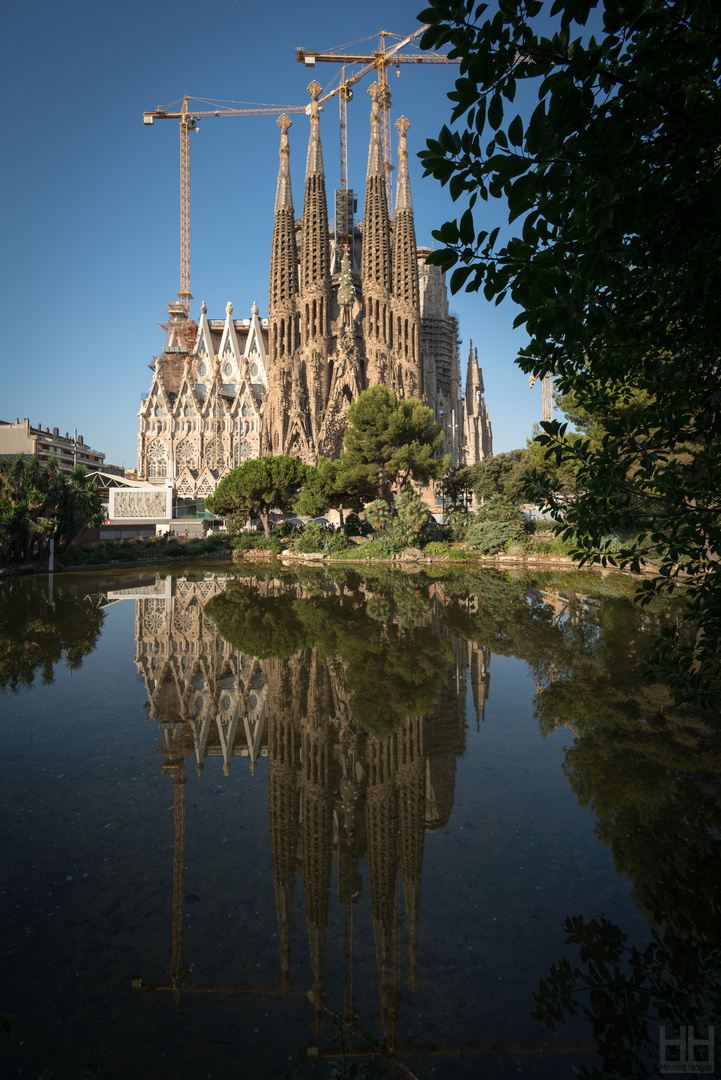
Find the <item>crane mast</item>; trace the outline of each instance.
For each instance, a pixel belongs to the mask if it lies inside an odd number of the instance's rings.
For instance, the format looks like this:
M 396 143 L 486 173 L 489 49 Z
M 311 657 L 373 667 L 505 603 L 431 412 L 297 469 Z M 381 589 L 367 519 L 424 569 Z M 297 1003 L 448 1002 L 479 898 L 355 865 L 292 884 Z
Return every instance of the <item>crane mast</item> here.
M 190 290 L 190 166 L 189 135 L 190 131 L 198 131 L 197 120 L 216 117 L 261 115 L 278 116 L 282 113 L 297 113 L 306 111 L 306 106 L 281 107 L 277 106 L 260 106 L 253 108 L 218 108 L 194 110 L 189 108 L 190 97 L 185 94 L 179 111 L 172 111 L 171 106 L 143 112 L 143 121 L 146 126 L 152 126 L 156 119 L 179 119 L 180 133 L 180 288 L 178 296 L 187 320 L 189 316 L 189 303 L 192 298 Z M 204 104 L 212 104 L 202 99 L 195 99 Z
M 379 99 L 382 144 L 386 181 L 386 189 L 389 213 L 392 215 L 391 109 L 391 97 L 387 74 L 389 64 L 398 68 L 400 64 L 459 64 L 460 60 L 450 59 L 442 54 L 430 52 L 401 54 L 400 50 L 412 42 L 427 29 L 426 25 L 387 48 L 386 37 L 395 37 L 385 30 L 378 33 L 381 40 L 380 49 L 371 54 L 312 51 L 300 47 L 296 49 L 296 60 L 309 68 L 320 62 L 344 65 L 340 88 L 341 94 L 341 186 L 344 207 L 347 196 L 347 149 L 345 105 L 352 95 L 345 96 L 350 87 L 371 71 L 377 72 L 377 80 L 381 88 Z M 364 65 L 349 79 L 345 80 L 345 66 L 354 64 Z

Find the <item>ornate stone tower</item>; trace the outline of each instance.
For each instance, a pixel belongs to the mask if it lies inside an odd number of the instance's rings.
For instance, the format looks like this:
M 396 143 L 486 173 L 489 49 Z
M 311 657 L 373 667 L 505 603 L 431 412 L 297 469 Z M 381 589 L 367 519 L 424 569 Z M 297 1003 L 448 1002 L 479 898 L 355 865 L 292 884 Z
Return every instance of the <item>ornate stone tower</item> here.
M 366 373 L 369 385 L 388 382 L 389 367 L 388 342 L 392 341 L 391 308 L 391 235 L 380 127 L 379 105 L 380 85 L 375 82 L 368 91 L 372 98 L 371 121 L 371 132 L 366 181 L 361 278 L 363 301 L 363 333 L 365 353 L 367 362 Z
M 492 454 L 492 430 L 487 408 L 484 398 L 484 386 L 482 373 L 478 361 L 478 353 L 470 342 L 463 421 L 463 443 L 465 457 L 463 463 L 468 465 L 473 464 Z
M 402 115 L 395 125 L 399 133 L 397 193 L 393 233 L 393 262 L 392 269 L 393 299 L 392 310 L 395 327 L 395 364 L 391 374 L 391 388 L 402 396 L 417 397 L 423 391 L 420 358 L 420 305 L 418 261 L 408 166 L 408 154 L 406 133 L 411 123 Z M 393 339 L 393 325 L 389 336 Z

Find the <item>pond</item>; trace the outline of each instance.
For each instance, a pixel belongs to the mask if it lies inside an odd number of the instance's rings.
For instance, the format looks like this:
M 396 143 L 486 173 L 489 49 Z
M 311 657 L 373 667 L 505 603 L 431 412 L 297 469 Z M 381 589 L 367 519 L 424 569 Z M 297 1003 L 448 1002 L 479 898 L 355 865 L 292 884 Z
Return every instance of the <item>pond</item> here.
M 182 568 L 6 579 L 1 583 L 0 682 L 3 738 L 0 913 L 2 933 L 0 1076 L 80 1078 L 94 1054 L 95 1074 L 130 1078 L 324 1077 L 355 1063 L 360 1075 L 416 1078 L 640 1076 L 712 1070 L 719 1043 L 721 757 L 715 720 L 673 711 L 661 686 L 641 686 L 634 668 L 667 612 L 636 608 L 629 580 L 618 575 L 527 573 L 451 568 L 428 572 L 196 564 Z

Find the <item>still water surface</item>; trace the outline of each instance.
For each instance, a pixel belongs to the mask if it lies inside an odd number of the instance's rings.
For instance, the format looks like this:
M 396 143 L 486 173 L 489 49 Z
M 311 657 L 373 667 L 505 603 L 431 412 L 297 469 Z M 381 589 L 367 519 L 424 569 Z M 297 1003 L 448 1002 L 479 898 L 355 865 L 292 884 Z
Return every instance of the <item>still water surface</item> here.
M 568 1077 L 604 1069 L 624 1078 L 659 1074 L 659 1023 L 690 1025 L 707 1041 L 708 1010 L 719 1000 L 719 739 L 708 722 L 672 712 L 660 687 L 641 688 L 633 669 L 660 617 L 634 608 L 625 578 L 591 575 L 520 575 L 450 570 L 435 575 L 219 568 L 7 580 L 0 586 L 2 751 L 0 1011 L 16 1016 L 8 1038 L 0 1031 L 0 1075 L 77 1078 L 93 1052 L 104 1051 L 110 1076 L 195 1078 L 314 1076 L 331 1074 L 339 1015 L 353 1013 L 352 1049 L 375 1037 L 384 1077 Z

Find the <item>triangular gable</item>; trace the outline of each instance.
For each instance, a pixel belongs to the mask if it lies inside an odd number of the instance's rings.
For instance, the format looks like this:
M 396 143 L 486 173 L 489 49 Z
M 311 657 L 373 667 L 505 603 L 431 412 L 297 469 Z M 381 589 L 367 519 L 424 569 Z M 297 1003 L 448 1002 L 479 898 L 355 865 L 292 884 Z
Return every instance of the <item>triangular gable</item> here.
M 258 430 L 261 417 L 261 410 L 256 397 L 247 381 L 244 377 L 239 386 L 231 408 L 231 414 L 235 419 L 239 419 L 245 423 L 256 422 L 254 430 Z
M 211 333 L 206 311 L 202 309 L 198 325 L 194 355 L 200 359 L 207 361 L 211 360 L 214 354 Z
M 184 498 L 189 498 L 194 497 L 196 484 L 195 478 L 189 468 L 184 467 L 180 473 L 176 481 L 175 488 L 177 495 Z
M 172 412 L 172 406 L 160 372 L 161 364 L 156 362 L 156 366 L 152 383 L 146 400 L 141 405 L 138 416 L 145 418 L 149 418 L 153 416 L 156 407 L 160 406 L 162 415 L 166 416 Z
M 263 737 L 265 730 L 265 709 L 258 715 L 252 719 L 247 714 L 243 717 L 246 739 L 251 760 L 251 769 L 255 764 L 262 751 Z
M 217 355 L 220 361 L 220 367 L 223 383 L 237 382 L 240 376 L 240 372 L 242 351 L 239 345 L 232 310 L 232 305 L 228 304 L 226 308 L 226 318 Z
M 250 381 L 254 383 L 261 383 L 267 390 L 267 355 L 263 341 L 262 326 L 259 316 L 257 304 L 253 303 L 250 324 L 243 354 L 243 366 Z
M 202 469 L 196 483 L 196 497 L 205 497 L 212 494 L 215 490 L 217 483 L 216 479 L 211 470 L 207 466 Z

